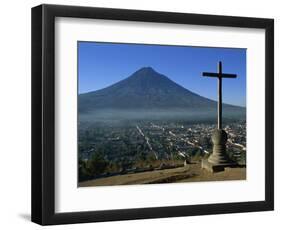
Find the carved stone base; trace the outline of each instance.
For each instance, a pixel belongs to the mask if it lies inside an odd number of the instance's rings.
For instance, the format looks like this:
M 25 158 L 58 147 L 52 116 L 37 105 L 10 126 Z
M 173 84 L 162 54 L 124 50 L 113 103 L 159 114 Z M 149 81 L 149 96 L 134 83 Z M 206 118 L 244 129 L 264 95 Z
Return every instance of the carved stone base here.
M 239 166 L 236 163 L 232 162 L 230 162 L 222 164 L 214 164 L 209 162 L 208 159 L 205 159 L 201 161 L 201 168 L 202 168 L 212 173 L 223 171 L 226 169 L 224 168 L 231 168 Z
M 220 129 L 215 129 L 213 132 L 212 136 L 213 148 L 213 152 L 208 159 L 202 160 L 201 167 L 207 170 L 207 171 L 214 172 L 225 171 L 223 170 L 227 167 L 235 167 L 237 164 L 229 159 L 228 155 L 226 154 L 226 150 L 227 134 L 224 130 Z

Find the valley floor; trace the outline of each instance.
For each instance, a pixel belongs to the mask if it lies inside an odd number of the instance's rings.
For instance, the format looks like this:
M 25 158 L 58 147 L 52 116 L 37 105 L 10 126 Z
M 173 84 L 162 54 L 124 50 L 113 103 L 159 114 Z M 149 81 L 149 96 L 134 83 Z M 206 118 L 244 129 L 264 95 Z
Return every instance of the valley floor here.
M 176 168 L 151 171 L 131 174 L 119 175 L 103 178 L 102 178 L 81 182 L 77 185 L 80 187 L 96 186 L 119 185 L 144 184 L 171 183 L 178 182 L 187 182 L 210 181 L 237 180 L 246 180 L 246 168 L 226 168 L 225 171 L 214 173 L 207 172 L 206 170 L 201 169 L 201 163 L 195 163 L 182 167 Z

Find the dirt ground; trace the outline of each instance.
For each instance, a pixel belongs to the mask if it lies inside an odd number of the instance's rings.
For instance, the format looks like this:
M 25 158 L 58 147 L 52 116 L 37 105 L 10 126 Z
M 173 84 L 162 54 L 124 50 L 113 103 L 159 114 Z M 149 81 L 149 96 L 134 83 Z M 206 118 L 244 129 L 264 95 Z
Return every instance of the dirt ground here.
M 235 180 L 246 180 L 246 168 L 226 168 L 225 171 L 215 173 L 211 173 L 201 168 L 200 162 L 195 164 L 191 164 L 184 167 L 169 169 L 158 170 L 147 172 L 136 173 L 132 174 L 118 175 L 105 178 L 101 178 L 82 182 L 79 183 L 79 187 L 97 186 L 118 185 L 143 184 L 171 183 L 187 182 L 206 181 L 212 181 Z

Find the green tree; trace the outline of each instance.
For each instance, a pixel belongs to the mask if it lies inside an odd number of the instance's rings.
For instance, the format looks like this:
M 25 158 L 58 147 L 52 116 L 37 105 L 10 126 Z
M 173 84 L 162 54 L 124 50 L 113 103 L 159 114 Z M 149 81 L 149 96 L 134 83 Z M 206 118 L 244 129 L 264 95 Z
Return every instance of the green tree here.
M 79 178 L 79 181 L 82 181 L 88 179 L 90 177 L 89 170 L 88 170 L 86 161 L 82 160 L 82 158 L 79 158 L 79 176 L 78 174 Z
M 109 164 L 109 162 L 104 158 L 103 154 L 99 153 L 100 152 L 95 152 L 92 156 L 92 157 L 87 163 L 87 167 L 89 171 L 90 175 L 95 176 L 100 174 L 104 172 Z

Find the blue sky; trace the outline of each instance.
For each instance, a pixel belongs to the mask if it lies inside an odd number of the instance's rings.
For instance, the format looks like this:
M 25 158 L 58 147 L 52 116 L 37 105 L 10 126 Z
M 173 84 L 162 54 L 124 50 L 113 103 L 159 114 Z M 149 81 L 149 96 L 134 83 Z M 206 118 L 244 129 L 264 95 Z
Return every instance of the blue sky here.
M 92 42 L 80 42 L 78 44 L 78 82 L 79 94 L 104 88 L 126 78 L 142 67 L 146 67 L 150 66 L 158 72 L 165 75 L 175 82 L 192 91 L 202 96 L 216 100 L 217 84 L 217 80 L 213 78 L 202 77 L 202 72 L 216 72 L 218 60 L 223 62 L 223 72 L 228 73 L 233 73 L 239 76 L 235 79 L 223 79 L 223 102 L 235 105 L 246 106 L 246 49 L 195 47 L 184 46 L 129 44 Z

